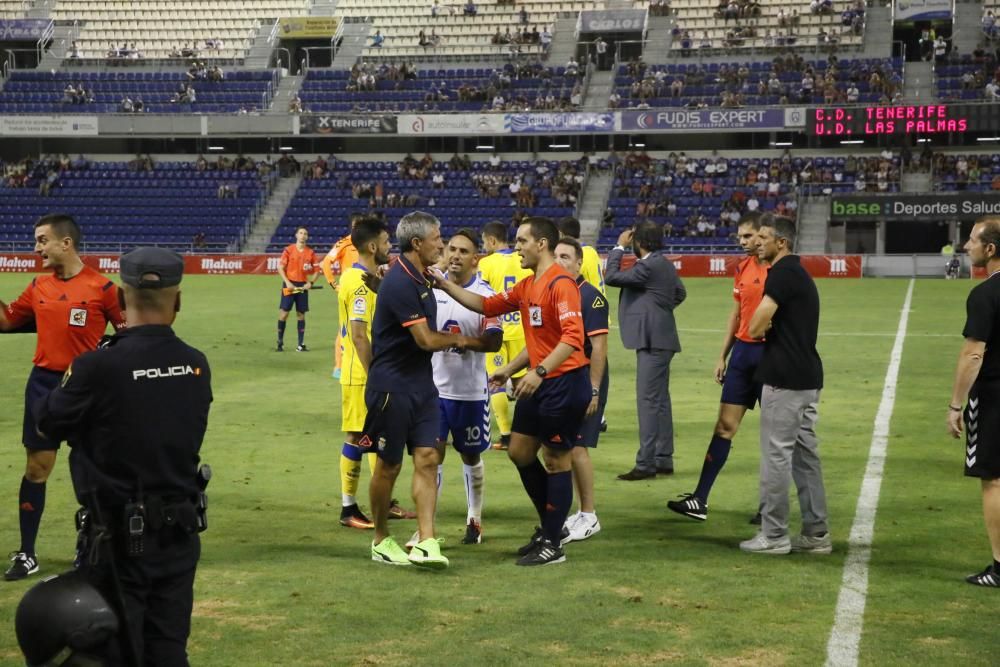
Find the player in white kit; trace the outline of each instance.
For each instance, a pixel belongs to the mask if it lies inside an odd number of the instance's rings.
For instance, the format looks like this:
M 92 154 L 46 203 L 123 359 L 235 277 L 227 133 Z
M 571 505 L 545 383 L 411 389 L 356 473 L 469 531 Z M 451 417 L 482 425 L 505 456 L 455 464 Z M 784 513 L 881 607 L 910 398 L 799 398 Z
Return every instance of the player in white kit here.
M 434 353 L 432 360 L 435 383 L 439 393 L 440 415 L 439 440 L 443 460 L 449 438 L 462 458 L 468 508 L 466 533 L 463 544 L 479 544 L 482 538 L 482 517 L 484 470 L 481 453 L 490 447 L 490 408 L 485 354 L 498 351 L 502 343 L 502 328 L 498 318 L 488 318 L 467 309 L 441 290 L 435 289 L 434 294 L 437 301 L 437 331 L 454 332 L 478 339 L 480 345 L 468 347 L 465 352 L 449 350 Z M 445 253 L 447 277 L 451 281 L 483 296 L 491 296 L 495 292 L 477 274 L 479 241 L 478 234 L 470 229 L 459 229 L 450 240 Z M 440 490 L 441 469 L 439 465 L 438 485 Z

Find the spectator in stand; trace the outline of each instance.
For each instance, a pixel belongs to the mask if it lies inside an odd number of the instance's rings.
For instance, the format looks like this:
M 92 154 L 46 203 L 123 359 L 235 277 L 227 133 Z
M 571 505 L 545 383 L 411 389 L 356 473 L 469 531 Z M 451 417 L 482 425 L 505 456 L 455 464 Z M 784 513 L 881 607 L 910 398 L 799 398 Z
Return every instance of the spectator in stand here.
M 476 16 L 478 12 L 478 8 L 473 0 L 468 0 L 465 5 L 463 9 L 463 14 L 466 16 Z
M 376 34 L 371 37 L 372 41 L 372 48 L 381 48 L 385 41 L 385 37 L 382 35 L 380 30 L 376 30 Z
M 299 114 L 303 113 L 303 108 L 302 101 L 298 94 L 295 94 L 289 103 L 288 108 L 288 112 L 294 114 Z

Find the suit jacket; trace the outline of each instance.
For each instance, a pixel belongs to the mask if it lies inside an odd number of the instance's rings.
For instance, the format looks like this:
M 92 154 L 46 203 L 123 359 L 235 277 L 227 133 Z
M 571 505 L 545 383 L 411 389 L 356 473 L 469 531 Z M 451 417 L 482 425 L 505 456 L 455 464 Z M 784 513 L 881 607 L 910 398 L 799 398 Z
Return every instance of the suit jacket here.
M 673 310 L 686 299 L 686 290 L 676 271 L 674 264 L 659 251 L 655 251 L 626 270 L 620 270 L 623 249 L 613 249 L 608 257 L 604 280 L 607 285 L 621 288 L 619 303 L 619 325 L 623 344 L 628 349 L 655 349 L 681 351 Z

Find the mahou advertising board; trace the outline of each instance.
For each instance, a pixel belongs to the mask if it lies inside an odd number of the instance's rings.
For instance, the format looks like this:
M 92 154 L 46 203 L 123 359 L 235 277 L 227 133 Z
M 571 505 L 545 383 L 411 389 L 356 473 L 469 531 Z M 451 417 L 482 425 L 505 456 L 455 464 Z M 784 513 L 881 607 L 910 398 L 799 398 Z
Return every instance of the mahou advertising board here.
M 185 255 L 185 273 L 191 275 L 251 275 L 276 274 L 280 255 L 194 255 Z M 737 255 L 673 255 L 669 257 L 682 277 L 720 277 L 733 275 L 742 257 Z M 802 264 L 814 278 L 860 278 L 862 274 L 862 259 L 860 255 L 802 255 Z M 42 271 L 41 259 L 35 254 L 0 253 L 0 273 L 33 273 Z M 83 257 L 86 264 L 103 273 L 111 275 L 119 272 L 119 255 L 91 254 Z M 627 268 L 635 262 L 634 256 L 628 254 L 623 260 L 623 267 Z

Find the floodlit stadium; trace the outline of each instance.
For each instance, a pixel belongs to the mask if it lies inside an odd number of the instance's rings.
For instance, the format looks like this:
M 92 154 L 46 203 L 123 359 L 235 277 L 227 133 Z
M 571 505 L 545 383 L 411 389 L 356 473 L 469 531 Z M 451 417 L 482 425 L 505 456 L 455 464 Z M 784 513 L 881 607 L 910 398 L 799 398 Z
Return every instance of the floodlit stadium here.
M 183 306 L 174 330 L 211 362 L 214 400 L 200 457 L 214 468 L 187 653 L 194 665 L 566 664 L 791 665 L 996 664 L 994 591 L 962 581 L 989 560 L 979 482 L 963 478 L 964 441 L 950 439 L 945 425 L 970 290 L 988 276 L 963 249 L 977 220 L 1000 214 L 1000 4 L 955 0 L 245 0 L 0 0 L 0 299 L 9 304 L 46 268 L 35 249 L 34 224 L 44 214 L 69 213 L 81 226 L 83 262 L 119 284 L 120 256 L 140 246 L 168 247 L 184 256 Z M 370 559 L 371 532 L 340 526 L 341 383 L 331 376 L 339 332 L 337 292 L 328 285 L 310 296 L 306 353 L 274 351 L 279 257 L 303 226 L 319 258 L 351 231 L 351 219 L 368 214 L 389 224 L 418 209 L 438 217 L 445 242 L 458 230 L 501 222 L 512 245 L 522 219 L 576 217 L 583 242 L 605 259 L 626 231 L 651 220 L 688 294 L 675 313 L 681 346 L 670 375 L 675 445 L 674 474 L 626 483 L 615 478 L 633 465 L 638 436 L 635 354 L 622 345 L 618 287 L 608 287 L 610 392 L 599 446 L 591 452 L 600 534 L 566 545 L 561 567 L 518 568 L 513 560 L 536 519 L 506 452 L 487 449 L 481 544 L 465 544 L 463 463 L 455 451 L 446 456 L 435 525 L 451 567 L 439 574 L 381 567 Z M 695 522 L 668 510 L 667 502 L 694 489 L 717 417 L 720 388 L 713 375 L 733 304 L 733 277 L 743 256 L 737 237 L 740 220 L 756 211 L 795 221 L 795 252 L 816 282 L 821 303 L 818 346 L 825 371 L 818 426 L 834 552 L 766 558 L 740 551 L 760 502 L 760 410 L 748 411 L 713 490 L 708 521 Z M 0 585 L 0 666 L 25 664 L 13 629 L 16 605 L 35 581 L 73 568 L 76 503 L 64 446 L 52 474 L 37 549 L 41 574 Z M 5 445 L 0 543 L 17 549 L 22 396 L 36 335 L 0 335 L 1 442 Z M 408 508 L 412 465 L 406 461 L 393 495 Z M 400 544 L 416 529 L 413 519 L 389 522 Z M 366 509 L 371 469 L 362 464 L 358 502 Z M 798 531 L 798 503 L 791 498 L 791 531 Z

